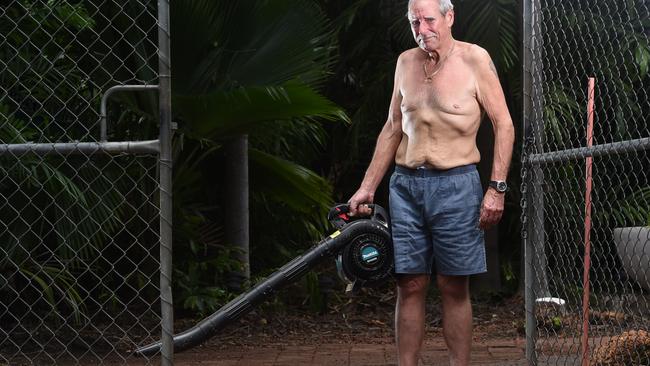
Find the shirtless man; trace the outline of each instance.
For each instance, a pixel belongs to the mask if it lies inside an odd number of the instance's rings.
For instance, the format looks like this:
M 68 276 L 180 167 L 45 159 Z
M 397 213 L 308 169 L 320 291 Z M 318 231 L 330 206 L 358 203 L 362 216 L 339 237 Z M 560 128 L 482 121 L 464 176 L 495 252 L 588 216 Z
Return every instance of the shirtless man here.
M 397 164 L 390 181 L 390 206 L 397 278 L 397 296 L 395 322 L 399 366 L 417 365 L 424 334 L 425 303 L 433 262 L 436 269 L 436 281 L 441 294 L 444 338 L 448 347 L 451 365 L 469 365 L 472 334 L 472 316 L 468 275 L 486 272 L 485 249 L 482 230 L 500 221 L 504 205 L 505 182 L 511 158 L 514 139 L 514 129 L 494 65 L 488 53 L 479 46 L 455 40 L 450 32 L 455 17 L 451 0 L 409 0 L 408 19 L 415 39 L 419 47 L 405 51 L 399 57 L 396 65 L 394 87 L 387 121 L 379 135 L 374 155 L 359 189 L 349 200 L 352 214 L 367 214 L 369 210 L 364 204 L 373 202 L 375 191 L 393 160 Z M 495 138 L 494 155 L 490 185 L 484 196 L 475 164 L 481 160 L 475 139 L 484 111 L 492 122 Z

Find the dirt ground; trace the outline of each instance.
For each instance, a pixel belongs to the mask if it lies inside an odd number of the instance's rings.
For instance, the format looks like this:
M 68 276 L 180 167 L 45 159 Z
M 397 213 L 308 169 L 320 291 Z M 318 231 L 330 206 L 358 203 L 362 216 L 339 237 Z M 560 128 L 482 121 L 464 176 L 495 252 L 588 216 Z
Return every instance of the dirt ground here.
M 325 313 L 320 314 L 304 310 L 280 310 L 265 306 L 256 309 L 238 321 L 236 325 L 229 326 L 220 334 L 211 339 L 208 343 L 211 347 L 222 348 L 269 344 L 278 344 L 299 346 L 312 344 L 359 343 L 385 342 L 394 336 L 393 328 L 394 306 L 395 297 L 392 290 L 385 290 L 384 294 L 376 291 L 340 301 L 335 305 L 330 305 Z M 484 341 L 497 338 L 511 339 L 524 336 L 524 304 L 522 298 L 494 298 L 483 297 L 474 299 L 474 341 Z M 426 339 L 442 338 L 442 321 L 438 301 L 435 294 L 430 296 L 427 305 Z M 192 320 L 178 321 L 177 329 L 185 329 L 191 326 Z
M 377 291 L 370 291 L 354 298 L 343 297 L 333 302 L 324 313 L 320 314 L 305 310 L 282 310 L 269 305 L 259 307 L 198 348 L 175 355 L 175 364 L 188 365 L 198 364 L 219 366 L 238 365 L 395 365 L 396 350 L 394 344 L 393 318 L 395 297 L 392 289 Z M 481 297 L 474 299 L 474 330 L 473 365 L 524 365 L 524 304 L 521 298 L 495 298 Z M 447 351 L 442 336 L 442 324 L 438 301 L 435 294 L 431 294 L 427 309 L 426 335 L 422 361 L 423 365 L 448 364 Z M 179 330 L 192 326 L 193 320 L 184 320 L 177 324 Z
M 175 355 L 175 365 L 190 365 L 239 366 L 278 365 L 395 365 L 395 356 L 393 323 L 395 295 L 392 287 L 386 287 L 381 289 L 364 289 L 362 294 L 352 297 L 348 297 L 339 292 L 332 292 L 325 311 L 319 313 L 309 309 L 308 299 L 301 293 L 296 292 L 296 297 L 286 304 L 291 287 L 281 294 L 283 301 L 278 298 L 267 301 L 198 347 Z M 523 356 L 524 304 L 521 298 L 483 297 L 474 298 L 474 343 L 477 348 L 473 352 L 477 357 L 521 360 Z M 130 364 L 159 364 L 158 356 L 148 361 L 131 356 L 132 344 L 118 345 L 117 352 L 111 352 L 101 361 L 92 355 L 106 354 L 99 344 L 93 343 L 92 351 L 68 347 L 66 351 L 75 354 L 74 358 L 63 355 L 54 363 L 61 365 Z M 423 364 L 438 364 L 439 360 L 444 364 L 447 353 L 442 336 L 442 323 L 437 294 L 432 292 L 427 303 L 427 314 L 425 344 L 427 352 L 422 356 L 431 361 Z M 181 332 L 196 324 L 199 318 L 188 319 L 176 316 L 175 331 Z M 43 364 L 52 364 L 53 360 L 42 353 L 37 359 L 43 359 Z M 19 365 L 32 363 L 14 359 L 7 364 Z M 48 349 L 50 355 L 58 354 L 58 350 Z M 150 341 L 141 340 L 135 344 L 146 344 Z M 25 355 L 37 355 L 38 349 Z M 0 365 L 4 365 L 2 355 L 0 351 Z M 512 364 L 502 362 L 498 365 Z M 139 335 L 131 334 L 135 339 Z
M 309 309 L 308 297 L 302 292 L 289 288 L 277 297 L 268 300 L 240 319 L 231 324 L 200 346 L 174 355 L 175 365 L 243 366 L 326 365 L 355 366 L 392 366 L 396 364 L 393 324 L 395 295 L 392 288 L 367 290 L 355 297 L 347 297 L 340 292 L 331 292 L 329 304 L 322 313 Z M 473 337 L 472 365 L 525 365 L 524 302 L 521 297 L 504 297 L 483 295 L 473 297 L 474 332 Z M 144 335 L 129 334 L 130 342 L 116 342 L 116 348 L 102 348 L 100 343 L 92 343 L 92 350 L 68 346 L 55 362 L 51 357 L 63 351 L 49 347 L 46 352 L 50 357 L 38 350 L 24 347 L 21 352 L 37 364 L 80 365 L 117 364 L 140 365 L 161 364 L 158 356 L 148 360 L 132 356 L 133 344 L 145 345 L 152 341 L 151 334 L 159 334 L 154 321 L 145 341 Z M 543 335 L 537 342 L 539 356 L 554 362 L 548 364 L 562 363 L 571 364 L 576 363 L 578 340 L 576 330 L 579 324 L 570 315 L 562 318 L 562 327 L 544 327 L 544 323 L 538 323 Z M 438 297 L 434 290 L 428 295 L 426 333 L 422 356 L 422 365 L 448 364 L 448 354 L 442 335 L 442 323 Z M 596 354 L 610 356 L 616 352 L 617 347 L 601 348 L 619 339 L 609 334 L 595 332 L 601 323 L 607 325 L 613 321 L 604 315 L 615 316 L 618 312 L 594 312 L 590 318 L 595 338 L 590 339 L 590 347 Z M 181 332 L 193 326 L 200 318 L 184 318 L 176 316 L 175 331 Z M 0 351 L 0 366 L 34 364 L 28 360 L 14 359 L 5 364 Z M 635 349 L 624 353 L 636 360 L 648 355 Z M 627 320 L 614 317 L 620 327 Z M 631 322 L 628 328 L 639 328 L 639 324 Z M 113 338 L 118 339 L 124 333 L 116 332 Z M 111 335 L 109 330 L 103 336 Z M 90 342 L 90 335 L 84 338 Z M 620 364 L 640 364 L 636 362 Z

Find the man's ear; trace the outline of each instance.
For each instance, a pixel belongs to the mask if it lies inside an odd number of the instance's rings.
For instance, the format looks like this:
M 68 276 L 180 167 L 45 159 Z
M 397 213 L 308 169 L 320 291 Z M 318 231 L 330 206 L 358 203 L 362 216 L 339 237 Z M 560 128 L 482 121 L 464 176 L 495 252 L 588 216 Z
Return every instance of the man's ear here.
M 455 19 L 455 15 L 454 10 L 450 10 L 445 14 L 445 18 L 447 23 L 450 28 L 452 27 Z

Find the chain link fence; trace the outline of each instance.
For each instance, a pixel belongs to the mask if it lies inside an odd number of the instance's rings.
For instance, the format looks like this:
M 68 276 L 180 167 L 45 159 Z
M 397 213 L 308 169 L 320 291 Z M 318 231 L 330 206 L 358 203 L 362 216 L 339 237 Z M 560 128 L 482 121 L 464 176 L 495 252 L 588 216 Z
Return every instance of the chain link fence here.
M 645 0 L 526 0 L 524 4 L 524 149 L 522 165 L 523 199 L 522 221 L 526 255 L 526 308 L 527 358 L 532 365 L 650 365 L 650 211 L 650 4 Z M 594 90 L 588 90 L 589 78 L 594 80 Z M 587 138 L 593 127 L 593 139 Z
M 165 298 L 168 275 L 170 221 L 169 158 L 165 158 L 169 125 L 167 108 L 160 102 L 168 100 L 168 65 L 166 51 L 168 38 L 167 21 L 159 17 L 168 5 L 166 1 L 133 0 L 123 1 L 9 0 L 0 5 L 0 208 L 0 364 L 79 364 L 124 363 L 136 346 L 159 340 L 163 326 L 170 334 L 171 298 Z M 169 348 L 162 351 L 168 361 L 172 354 Z

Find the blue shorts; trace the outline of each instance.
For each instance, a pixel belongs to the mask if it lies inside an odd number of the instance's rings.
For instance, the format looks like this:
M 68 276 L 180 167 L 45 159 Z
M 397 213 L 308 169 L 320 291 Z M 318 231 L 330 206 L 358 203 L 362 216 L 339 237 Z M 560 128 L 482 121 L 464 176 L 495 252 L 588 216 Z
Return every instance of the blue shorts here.
M 483 231 L 478 227 L 480 210 L 483 194 L 479 176 L 475 165 L 467 165 L 445 170 L 423 169 L 413 169 L 397 166 L 390 180 L 390 211 L 395 260 L 395 273 L 400 274 L 431 274 L 434 259 L 436 273 L 446 275 L 469 275 L 487 272 Z

